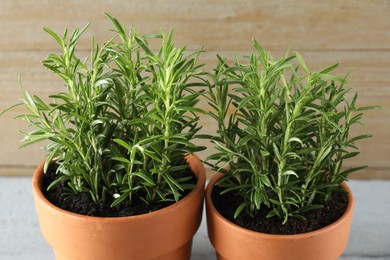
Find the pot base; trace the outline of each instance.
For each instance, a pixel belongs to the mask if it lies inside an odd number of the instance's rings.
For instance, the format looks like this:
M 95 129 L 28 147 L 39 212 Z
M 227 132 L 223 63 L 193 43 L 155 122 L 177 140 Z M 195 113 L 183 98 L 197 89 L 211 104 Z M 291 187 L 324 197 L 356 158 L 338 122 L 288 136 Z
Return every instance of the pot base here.
M 254 259 L 267 260 L 337 260 L 344 250 L 347 244 L 353 214 L 354 200 L 351 191 L 344 182 L 341 186 L 348 191 L 348 205 L 346 210 L 342 217 L 330 225 L 315 231 L 301 234 L 289 235 L 273 235 L 252 231 L 241 227 L 232 223 L 222 216 L 216 209 L 211 198 L 211 194 L 215 183 L 224 176 L 221 174 L 216 174 L 210 181 L 207 187 L 206 194 L 206 206 L 208 233 L 209 238 L 217 253 L 218 260 L 232 260 L 241 259 L 250 260 Z
M 66 211 L 55 206 L 48 201 L 42 191 L 43 170 L 44 162 L 38 167 L 33 177 L 33 191 L 36 209 L 42 233 L 54 250 L 57 260 L 103 260 L 154 259 L 181 260 L 190 259 L 192 244 L 192 239 L 201 222 L 203 205 L 205 178 L 205 169 L 198 157 L 189 155 L 186 159 L 192 171 L 198 178 L 197 184 L 189 194 L 176 203 L 160 210 L 145 214 L 126 217 L 90 217 Z
M 162 260 L 177 260 L 190 259 L 191 255 L 192 247 L 192 239 L 179 248 L 169 253 L 162 256 L 160 256 L 155 259 Z M 86 259 L 81 259 L 72 257 L 57 250 L 54 251 L 55 259 L 58 260 L 88 260 Z M 119 257 L 115 258 L 115 260 L 124 260 L 135 259 L 139 259 L 139 257 L 131 258 L 128 257 L 130 256 L 123 256 L 123 258 Z M 107 258 L 103 258 L 95 259 L 95 258 L 92 260 L 112 260 L 112 256 Z

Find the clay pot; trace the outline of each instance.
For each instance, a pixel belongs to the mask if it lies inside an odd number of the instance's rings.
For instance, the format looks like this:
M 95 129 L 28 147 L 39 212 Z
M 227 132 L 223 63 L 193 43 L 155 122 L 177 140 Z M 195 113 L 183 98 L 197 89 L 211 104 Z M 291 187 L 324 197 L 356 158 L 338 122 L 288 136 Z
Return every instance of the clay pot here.
M 43 235 L 53 249 L 57 260 L 68 259 L 92 260 L 153 259 L 181 260 L 190 258 L 192 245 L 192 239 L 200 224 L 202 216 L 203 201 L 205 182 L 205 168 L 197 156 L 187 156 L 187 161 L 198 178 L 196 186 L 188 195 L 175 204 L 151 213 L 134 216 L 113 218 L 91 217 L 73 213 L 60 209 L 49 202 L 42 193 L 43 163 L 37 168 L 33 177 L 33 193 L 40 225 Z
M 223 177 L 223 174 L 219 173 L 211 179 L 206 190 L 206 208 L 208 232 L 209 238 L 216 251 L 219 260 L 231 259 L 233 260 L 242 259 L 249 260 L 253 259 L 260 260 L 337 260 L 347 245 L 350 228 L 353 214 L 354 201 L 351 190 L 344 182 L 341 186 L 348 191 L 348 205 L 346 211 L 340 219 L 330 225 L 315 231 L 302 234 L 290 235 L 276 235 L 266 234 L 249 230 L 241 227 L 224 218 L 215 208 L 212 202 L 211 195 L 215 183 Z

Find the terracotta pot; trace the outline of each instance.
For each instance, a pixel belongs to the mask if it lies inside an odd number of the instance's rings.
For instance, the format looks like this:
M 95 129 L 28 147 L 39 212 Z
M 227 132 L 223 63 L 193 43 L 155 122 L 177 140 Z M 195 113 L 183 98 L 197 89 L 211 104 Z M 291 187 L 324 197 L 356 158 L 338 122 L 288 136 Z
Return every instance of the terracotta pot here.
M 181 260 L 190 258 L 192 245 L 192 239 L 200 224 L 202 216 L 203 201 L 205 182 L 205 168 L 197 156 L 187 156 L 187 160 L 193 172 L 197 175 L 198 179 L 196 186 L 188 195 L 175 204 L 154 212 L 136 216 L 112 218 L 90 217 L 65 211 L 51 204 L 42 193 L 43 163 L 37 168 L 33 177 L 33 191 L 36 208 L 42 233 L 45 238 L 53 248 L 57 260 L 66 259 L 94 260 L 143 259 L 157 259 Z
M 342 217 L 330 225 L 315 231 L 302 234 L 290 235 L 276 235 L 266 234 L 249 230 L 241 227 L 224 218 L 215 208 L 212 202 L 211 195 L 215 183 L 223 177 L 223 174 L 219 173 L 211 179 L 206 190 L 206 209 L 208 230 L 209 238 L 215 249 L 219 260 L 231 259 L 234 260 L 241 259 L 250 260 L 252 259 L 263 260 L 336 260 L 341 255 L 347 244 L 353 213 L 354 201 L 351 190 L 344 182 L 341 186 L 348 191 L 348 198 L 349 202 L 346 211 Z

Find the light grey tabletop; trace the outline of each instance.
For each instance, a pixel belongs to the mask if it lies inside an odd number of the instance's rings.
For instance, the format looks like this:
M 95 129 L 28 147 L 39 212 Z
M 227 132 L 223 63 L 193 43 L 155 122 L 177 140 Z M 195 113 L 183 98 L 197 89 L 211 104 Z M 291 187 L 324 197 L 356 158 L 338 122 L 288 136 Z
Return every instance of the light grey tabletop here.
M 25 177 L 0 177 L 0 260 L 50 260 L 54 259 L 51 249 L 41 235 L 38 224 L 37 218 L 35 213 L 31 191 L 31 178 Z M 354 193 L 356 204 L 349 243 L 347 248 L 340 260 L 390 260 L 390 181 L 368 181 L 352 180 L 349 184 Z M 207 237 L 206 221 L 204 216 L 202 223 L 194 239 L 192 255 L 192 260 L 212 260 L 216 259 L 213 249 Z

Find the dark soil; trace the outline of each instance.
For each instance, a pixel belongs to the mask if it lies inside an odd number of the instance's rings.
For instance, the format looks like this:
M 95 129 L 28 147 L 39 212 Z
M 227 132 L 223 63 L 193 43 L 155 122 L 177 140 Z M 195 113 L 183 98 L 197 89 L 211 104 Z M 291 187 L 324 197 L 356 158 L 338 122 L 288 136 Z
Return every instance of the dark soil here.
M 270 234 L 279 234 L 288 235 L 304 233 L 320 229 L 334 222 L 340 218 L 346 210 L 348 202 L 347 194 L 342 192 L 334 193 L 331 200 L 326 203 L 323 208 L 312 210 L 302 214 L 306 219 L 306 220 L 290 217 L 285 225 L 282 224 L 282 220 L 277 217 L 266 218 L 266 216 L 270 210 L 265 207 L 252 217 L 244 211 L 234 220 L 234 213 L 238 206 L 242 203 L 242 198 L 231 192 L 226 194 L 220 195 L 222 189 L 218 187 L 213 187 L 212 198 L 213 203 L 220 214 L 230 221 L 240 226 L 250 230 Z
M 67 186 L 65 182 L 61 182 L 48 191 L 47 188 L 53 181 L 61 176 L 61 174 L 56 174 L 56 165 L 50 165 L 43 179 L 43 192 L 46 198 L 52 203 L 58 207 L 68 211 L 88 216 L 107 217 L 121 217 L 138 215 L 147 213 L 158 210 L 173 204 L 173 201 L 163 202 L 159 202 L 148 205 L 139 198 L 135 197 L 131 206 L 126 200 L 115 207 L 109 207 L 114 200 L 108 195 L 106 200 L 101 206 L 94 203 L 91 197 L 88 193 L 81 193 L 68 196 L 62 196 L 66 191 L 65 187 Z M 189 170 L 180 173 L 182 177 L 191 176 L 189 183 L 196 185 L 197 179 L 195 175 Z M 181 198 L 185 197 L 192 190 L 185 190 L 183 193 Z

